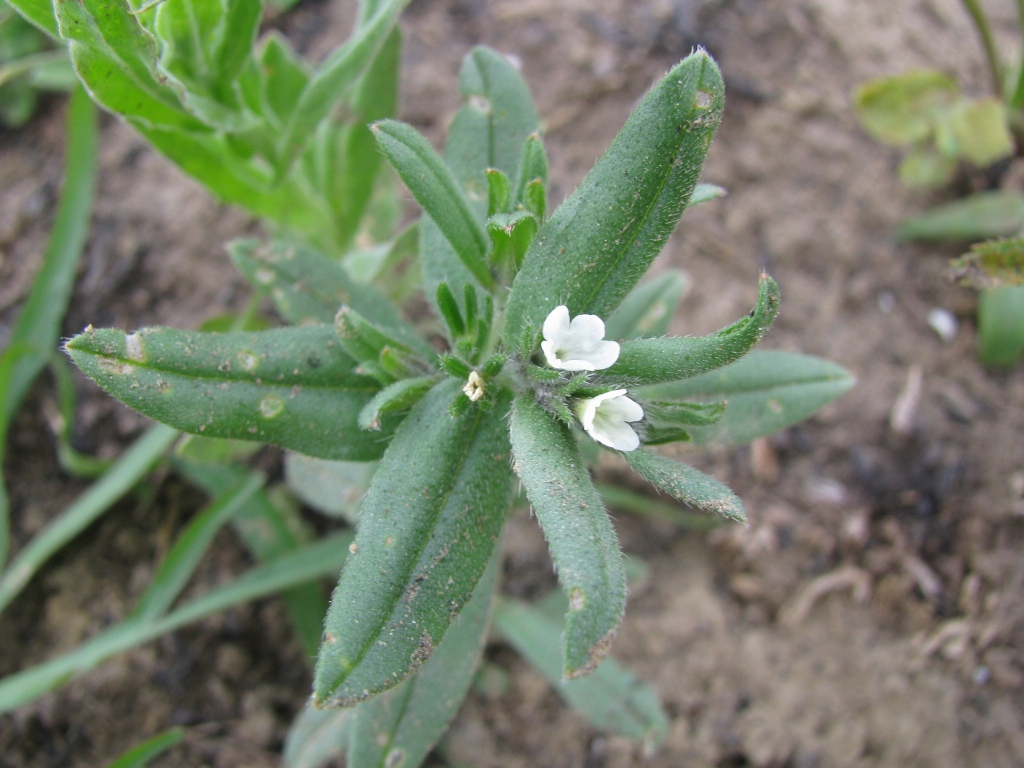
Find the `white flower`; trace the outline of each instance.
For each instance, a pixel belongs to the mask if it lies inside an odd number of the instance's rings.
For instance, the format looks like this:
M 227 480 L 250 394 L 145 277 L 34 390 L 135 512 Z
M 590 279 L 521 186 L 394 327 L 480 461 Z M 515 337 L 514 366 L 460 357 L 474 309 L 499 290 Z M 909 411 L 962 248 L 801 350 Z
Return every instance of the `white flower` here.
M 463 388 L 463 391 L 470 400 L 474 402 L 478 401 L 485 395 L 485 390 L 484 381 L 476 371 L 471 371 L 468 378 L 467 382 Z
M 619 356 L 619 343 L 604 340 L 605 324 L 597 315 L 581 314 L 570 321 L 568 308 L 562 305 L 555 308 L 548 316 L 543 325 L 543 341 L 541 346 L 548 362 L 554 368 L 570 371 L 590 371 L 604 369 L 613 365 Z
M 588 435 L 601 444 L 620 451 L 633 451 L 639 447 L 639 437 L 629 423 L 641 420 L 645 416 L 642 407 L 630 398 L 625 396 L 627 390 L 619 389 L 602 394 L 595 397 L 578 401 L 575 405 L 576 413 Z

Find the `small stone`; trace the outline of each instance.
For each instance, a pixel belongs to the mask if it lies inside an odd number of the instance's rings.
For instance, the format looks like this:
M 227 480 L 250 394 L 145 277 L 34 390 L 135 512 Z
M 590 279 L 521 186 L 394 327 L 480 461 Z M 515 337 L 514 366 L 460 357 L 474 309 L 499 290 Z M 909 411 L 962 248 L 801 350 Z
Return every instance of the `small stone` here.
M 959 329 L 959 324 L 957 319 L 953 313 L 945 309 L 939 308 L 933 308 L 928 312 L 927 319 L 929 325 L 944 342 L 949 343 L 953 341 L 956 337 Z

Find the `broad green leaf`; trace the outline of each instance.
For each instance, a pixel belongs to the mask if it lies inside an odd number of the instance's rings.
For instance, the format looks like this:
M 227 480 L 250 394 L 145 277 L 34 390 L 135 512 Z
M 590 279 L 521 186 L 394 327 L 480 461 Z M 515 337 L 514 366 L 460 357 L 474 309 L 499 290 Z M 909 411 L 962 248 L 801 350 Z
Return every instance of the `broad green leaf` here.
M 349 739 L 356 709 L 335 709 L 321 710 L 307 704 L 292 723 L 285 741 L 283 759 L 287 768 L 325 768 L 325 766 L 340 764 L 348 749 Z
M 254 239 L 241 239 L 230 242 L 227 249 L 234 264 L 255 287 L 269 292 L 282 316 L 295 325 L 332 324 L 340 307 L 347 305 L 372 321 L 394 329 L 402 324 L 398 313 L 392 304 L 372 287 L 354 283 L 343 266 L 314 249 L 295 241 L 276 239 L 266 244 Z
M 89 671 L 117 654 L 158 638 L 196 621 L 235 605 L 266 597 L 338 570 L 344 562 L 353 538 L 349 532 L 329 536 L 281 556 L 273 562 L 255 567 L 234 581 L 217 588 L 152 622 L 124 621 L 110 628 L 64 655 L 0 679 L 0 712 L 7 712 L 31 702 L 46 693 L 60 687 L 74 677 Z
M 34 25 L 54 38 L 59 38 L 59 34 L 56 19 L 54 15 L 53 0 L 7 0 L 7 4 L 11 6 Z
M 400 683 L 430 656 L 472 593 L 492 553 L 507 512 L 511 482 L 507 425 L 508 396 L 497 392 L 489 409 L 473 406 L 454 419 L 449 414 L 449 405 L 460 394 L 461 382 L 450 378 L 433 389 L 401 424 L 378 469 L 363 504 L 353 555 L 340 578 L 332 600 L 315 676 L 314 701 L 319 705 L 348 706 Z
M 294 52 L 288 40 L 273 30 L 263 41 L 259 56 L 260 86 L 260 95 L 263 108 L 261 112 L 279 128 L 283 126 L 294 109 L 301 94 L 309 81 L 309 74 L 304 64 Z
M 358 520 L 360 505 L 377 468 L 377 462 L 347 462 L 318 459 L 293 452 L 287 452 L 285 456 L 285 475 L 289 489 L 303 502 L 319 512 L 332 517 L 341 517 L 354 527 Z
M 270 562 L 311 541 L 314 535 L 296 511 L 274 499 L 265 491 L 259 490 L 232 519 L 233 528 L 259 562 Z M 319 646 L 323 620 L 327 607 L 326 595 L 321 585 L 314 581 L 294 586 L 282 591 L 281 596 L 303 648 L 312 664 Z M 222 494 L 240 482 L 244 482 L 252 472 L 239 464 L 204 464 L 178 459 L 174 462 L 176 470 L 211 495 Z
M 950 121 L 950 129 L 956 139 L 958 154 L 977 167 L 983 168 L 1012 155 L 1015 147 L 1014 140 L 1009 127 L 1009 117 L 1005 104 L 994 97 L 964 103 L 960 108 L 953 111 Z
M 551 681 L 556 692 L 597 728 L 643 742 L 645 753 L 650 754 L 662 744 L 667 736 L 668 722 L 657 694 L 653 689 L 611 658 L 607 659 L 590 677 L 577 680 L 562 681 L 561 658 L 558 639 L 563 629 L 560 622 L 551 619 L 540 610 L 519 601 L 502 599 L 495 608 L 494 621 L 496 628 L 522 655 Z
M 956 275 L 960 281 L 982 288 L 995 287 L 1001 285 L 1024 285 L 1024 237 L 1002 240 L 991 240 L 973 245 L 970 252 L 951 262 Z
M 668 458 L 641 450 L 621 454 L 634 470 L 661 491 L 683 503 L 709 513 L 717 514 L 745 524 L 746 515 L 742 502 L 728 487 L 703 472 Z
M 496 547 L 487 569 L 477 585 L 471 598 L 428 660 L 402 684 L 361 704 L 355 711 L 355 722 L 351 732 L 347 765 L 365 768 L 386 768 L 399 765 L 413 768 L 420 765 L 445 731 L 461 705 L 474 678 L 485 641 L 500 564 L 500 550 Z
M 130 334 L 115 329 L 89 330 L 71 339 L 65 346 L 75 363 L 110 394 L 136 410 L 184 431 L 209 436 L 268 442 L 322 458 L 350 460 L 372 460 L 383 454 L 393 421 L 383 423 L 381 432 L 368 433 L 357 426 L 357 414 L 379 389 L 375 381 L 354 372 L 355 363 L 343 353 L 330 326 L 315 326 L 258 332 L 204 333 L 152 327 Z
M 1024 285 L 996 287 L 982 292 L 979 302 L 978 316 L 979 334 L 979 357 L 984 364 L 996 367 L 1010 367 L 1016 364 L 1024 354 Z
M 779 296 L 778 287 L 774 280 L 764 274 L 760 281 L 758 303 L 751 313 L 735 323 L 713 334 L 702 337 L 665 337 L 649 339 L 636 339 L 622 344 L 618 361 L 604 373 L 608 380 L 636 386 L 650 385 L 698 376 L 733 362 L 743 356 L 759 341 L 770 326 L 778 310 Z
M 487 266 L 486 257 L 489 247 L 487 235 L 474 213 L 469 202 L 452 173 L 423 136 L 409 125 L 391 120 L 386 120 L 372 125 L 379 146 L 426 213 L 452 247 L 464 266 L 483 287 L 493 290 L 496 284 Z
M 578 188 L 541 227 L 514 282 L 507 306 L 505 338 L 522 356 L 533 353 L 544 320 L 553 308 L 564 303 L 573 316 L 586 312 L 607 318 L 648 269 L 675 227 L 696 185 L 706 153 L 724 108 L 723 82 L 717 66 L 706 52 L 699 50 L 674 67 L 637 107 L 611 145 Z
M 621 553 L 613 527 L 586 469 L 570 432 L 536 402 L 532 392 L 517 397 L 513 408 L 510 429 L 515 470 L 522 482 L 548 543 L 562 589 L 568 597 L 570 607 L 566 622 L 563 672 L 566 678 L 581 677 L 592 672 L 607 653 L 624 611 L 626 584 Z
M 68 114 L 68 140 L 65 179 L 43 263 L 0 356 L 0 462 L 4 456 L 8 427 L 31 385 L 53 354 L 61 333 L 61 323 L 69 302 L 79 261 L 85 244 L 91 214 L 97 167 L 98 133 L 96 110 L 83 90 L 77 87 L 71 98 Z M 3 480 L 0 475 L 0 568 L 6 563 L 9 546 L 9 504 Z
M 854 106 L 864 128 L 872 137 L 886 144 L 901 146 L 923 141 L 931 135 L 939 115 L 959 97 L 959 86 L 952 77 L 934 70 L 914 70 L 903 74 L 872 80 L 861 84 L 854 94 Z
M 483 226 L 487 213 L 488 192 L 485 174 L 488 168 L 500 171 L 511 180 L 519 177 L 519 154 L 528 138 L 539 131 L 539 122 L 529 91 L 517 70 L 506 58 L 490 48 L 477 47 L 464 58 L 459 75 L 460 89 L 464 104 L 453 120 L 445 147 L 444 159 L 458 183 L 469 199 L 479 223 Z M 474 278 L 433 222 L 425 218 L 420 227 L 421 238 L 420 253 L 426 296 L 433 303 L 439 283 L 447 283 L 455 297 L 461 302 L 465 285 L 475 283 Z
M 685 292 L 687 284 L 685 274 L 678 270 L 670 270 L 636 286 L 607 320 L 605 326 L 607 339 L 624 341 L 639 338 L 649 338 L 663 335 L 667 332 L 672 319 Z
M 947 240 L 977 240 L 987 238 L 1013 236 L 1024 230 L 1024 194 L 1012 191 L 991 191 L 978 193 L 956 201 L 935 207 L 920 216 L 913 218 L 901 227 L 897 235 L 900 240 L 940 241 Z
M 360 77 L 371 64 L 396 23 L 399 15 L 409 0 L 383 0 L 375 5 L 372 15 L 364 18 L 346 43 L 334 51 L 313 73 L 290 114 L 281 139 L 279 155 L 282 165 L 278 170 L 281 176 L 318 126 L 356 86 Z
M 183 109 L 179 97 L 157 72 L 157 43 L 132 14 L 127 0 L 53 0 L 61 36 L 69 40 L 69 52 L 76 70 L 93 98 L 111 111 L 147 125 L 201 131 L 206 130 L 202 124 Z
M 686 380 L 641 388 L 636 394 L 641 398 L 692 400 L 707 402 L 727 401 L 725 413 L 715 424 L 705 427 L 689 427 L 688 431 L 694 444 L 726 445 L 742 444 L 760 436 L 770 434 L 805 419 L 820 407 L 840 396 L 854 384 L 854 378 L 847 370 L 836 364 L 817 357 L 787 352 L 754 350 L 738 361 L 710 373 Z
M 163 732 L 130 749 L 121 756 L 109 764 L 106 768 L 144 768 L 153 760 L 182 741 L 185 732 L 183 728 L 177 727 Z

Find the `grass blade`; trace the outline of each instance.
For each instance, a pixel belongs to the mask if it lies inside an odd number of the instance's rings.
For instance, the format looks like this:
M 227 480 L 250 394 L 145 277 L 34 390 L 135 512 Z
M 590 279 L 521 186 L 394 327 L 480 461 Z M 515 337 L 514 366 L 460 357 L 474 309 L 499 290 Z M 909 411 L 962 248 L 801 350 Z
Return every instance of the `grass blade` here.
M 160 755 L 180 742 L 184 736 L 184 730 L 180 728 L 173 728 L 159 734 L 144 742 L 132 748 L 107 766 L 109 768 L 143 768 Z

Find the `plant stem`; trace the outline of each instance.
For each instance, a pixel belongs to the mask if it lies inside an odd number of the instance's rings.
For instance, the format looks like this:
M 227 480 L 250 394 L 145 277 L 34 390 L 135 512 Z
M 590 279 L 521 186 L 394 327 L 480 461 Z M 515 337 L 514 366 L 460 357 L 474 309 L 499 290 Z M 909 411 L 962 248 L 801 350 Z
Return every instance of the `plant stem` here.
M 984 49 L 995 93 L 998 98 L 1003 99 L 1002 68 L 988 22 L 977 0 L 962 0 L 962 3 L 974 22 Z M 1021 5 L 1020 0 L 1017 5 Z
M 1018 73 L 1014 90 L 1010 98 L 1009 106 L 1015 110 L 1020 110 L 1024 105 L 1024 52 L 1022 52 Z M 1018 17 L 1022 42 L 1024 42 L 1024 0 L 1017 0 Z M 1019 121 L 1011 118 L 1011 122 L 1015 123 L 1019 128 Z

